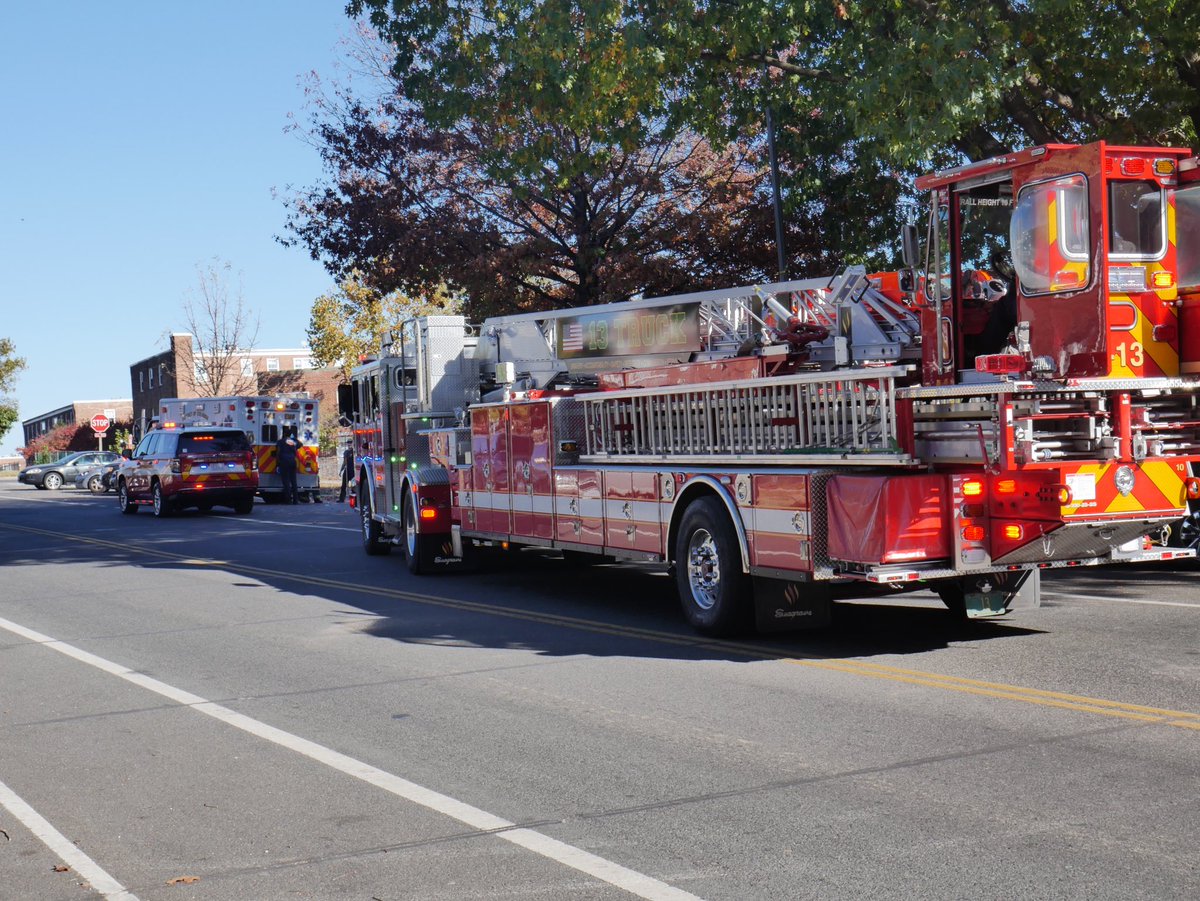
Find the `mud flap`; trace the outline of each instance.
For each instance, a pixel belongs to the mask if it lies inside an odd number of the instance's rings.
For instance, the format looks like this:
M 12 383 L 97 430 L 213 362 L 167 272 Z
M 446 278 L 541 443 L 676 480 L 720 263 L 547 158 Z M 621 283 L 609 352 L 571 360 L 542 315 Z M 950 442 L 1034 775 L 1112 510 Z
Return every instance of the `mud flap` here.
M 830 623 L 832 604 L 831 592 L 827 585 L 811 582 L 802 582 L 755 576 L 753 580 L 755 620 L 757 632 L 779 632 L 824 627 Z
M 1018 571 L 991 573 L 963 578 L 948 586 L 950 593 L 941 592 L 944 601 L 953 609 L 958 605 L 960 614 L 970 619 L 981 619 L 1001 616 L 1013 609 L 1032 609 L 1040 606 L 1040 570 L 1022 570 Z

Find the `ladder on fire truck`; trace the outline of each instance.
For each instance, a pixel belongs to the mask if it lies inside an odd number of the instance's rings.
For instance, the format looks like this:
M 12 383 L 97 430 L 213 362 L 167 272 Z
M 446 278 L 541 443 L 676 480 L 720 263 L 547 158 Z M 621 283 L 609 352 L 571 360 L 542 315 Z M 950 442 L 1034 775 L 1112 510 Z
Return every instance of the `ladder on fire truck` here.
M 586 453 L 580 458 L 585 462 L 656 462 L 668 460 L 701 463 L 743 462 L 827 465 L 911 465 L 916 461 L 898 449 L 895 379 L 908 371 L 903 367 L 880 367 L 834 372 L 814 372 L 726 382 L 599 392 L 578 396 L 585 409 Z

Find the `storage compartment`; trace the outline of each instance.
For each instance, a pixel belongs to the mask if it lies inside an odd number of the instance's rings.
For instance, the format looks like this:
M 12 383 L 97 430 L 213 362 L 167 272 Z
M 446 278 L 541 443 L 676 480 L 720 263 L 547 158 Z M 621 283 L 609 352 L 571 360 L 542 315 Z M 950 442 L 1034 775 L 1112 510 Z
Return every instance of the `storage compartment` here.
M 831 560 L 873 565 L 918 562 L 948 558 L 951 552 L 947 512 L 949 492 L 945 476 L 922 475 L 837 475 L 830 478 L 826 487 L 828 511 L 828 553 Z

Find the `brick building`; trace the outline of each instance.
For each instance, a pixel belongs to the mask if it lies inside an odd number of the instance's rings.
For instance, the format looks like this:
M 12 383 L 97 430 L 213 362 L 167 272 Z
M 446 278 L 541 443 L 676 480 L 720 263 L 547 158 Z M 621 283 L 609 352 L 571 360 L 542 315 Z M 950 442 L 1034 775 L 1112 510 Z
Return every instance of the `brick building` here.
M 191 334 L 172 333 L 168 349 L 132 364 L 130 370 L 135 441 L 139 439 L 156 416 L 163 398 L 192 398 L 206 396 L 271 394 L 286 391 L 306 391 L 328 403 L 336 403 L 336 385 L 342 381 L 340 371 L 335 369 L 314 369 L 309 348 L 257 349 L 236 353 L 237 370 L 229 373 L 215 389 L 208 388 L 204 367 L 197 362 Z
M 130 399 L 109 399 L 105 400 L 79 400 L 43 414 L 22 421 L 24 441 L 25 446 L 29 445 L 33 440 L 64 425 L 83 425 L 89 423 L 93 416 L 100 413 L 107 415 L 115 422 L 121 423 L 130 421 L 132 417 L 133 404 Z

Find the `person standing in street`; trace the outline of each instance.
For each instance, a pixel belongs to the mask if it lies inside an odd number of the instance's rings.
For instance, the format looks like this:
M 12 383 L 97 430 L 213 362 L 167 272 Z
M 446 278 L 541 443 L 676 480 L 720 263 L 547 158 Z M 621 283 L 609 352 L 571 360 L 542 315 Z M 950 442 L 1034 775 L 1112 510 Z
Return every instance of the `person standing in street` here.
M 282 437 L 276 443 L 277 469 L 281 478 L 283 490 L 283 503 L 298 504 L 297 473 L 297 453 L 299 445 L 295 427 L 285 427 Z
M 341 483 L 338 501 L 345 502 L 347 494 L 349 483 L 352 477 L 354 469 L 354 453 L 352 445 L 347 445 L 343 452 L 341 470 Z

